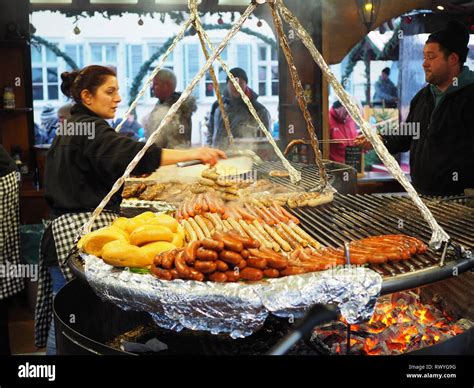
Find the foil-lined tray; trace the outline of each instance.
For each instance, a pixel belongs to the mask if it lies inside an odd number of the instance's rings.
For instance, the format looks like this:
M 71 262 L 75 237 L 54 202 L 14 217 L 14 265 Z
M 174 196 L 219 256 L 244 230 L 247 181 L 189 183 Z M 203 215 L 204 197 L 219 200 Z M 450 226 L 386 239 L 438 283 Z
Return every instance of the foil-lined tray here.
M 254 282 L 220 283 L 183 280 L 163 281 L 150 274 L 137 274 L 125 269 L 112 267 L 93 255 L 80 254 L 85 262 L 85 273 L 89 283 L 99 297 L 115 304 L 124 310 L 145 311 L 151 315 L 158 326 L 172 330 L 179 331 L 185 328 L 193 330 L 206 331 L 215 334 L 227 333 L 233 338 L 243 338 L 251 335 L 260 329 L 270 313 L 280 317 L 296 318 L 303 315 L 306 310 L 316 303 L 337 304 L 344 318 L 351 324 L 368 320 L 371 316 L 382 285 L 382 277 L 371 269 L 359 267 L 343 268 Z

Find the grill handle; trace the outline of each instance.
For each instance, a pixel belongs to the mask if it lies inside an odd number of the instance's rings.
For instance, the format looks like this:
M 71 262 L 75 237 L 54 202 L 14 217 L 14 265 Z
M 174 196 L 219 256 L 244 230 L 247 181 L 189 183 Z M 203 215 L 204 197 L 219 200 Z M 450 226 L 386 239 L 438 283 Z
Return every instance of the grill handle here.
M 308 312 L 296 326 L 293 332 L 288 334 L 275 346 L 268 352 L 268 355 L 283 355 L 295 344 L 301 339 L 311 332 L 315 326 L 330 322 L 339 319 L 340 315 L 340 310 L 336 305 L 330 304 L 317 304 L 312 306 Z

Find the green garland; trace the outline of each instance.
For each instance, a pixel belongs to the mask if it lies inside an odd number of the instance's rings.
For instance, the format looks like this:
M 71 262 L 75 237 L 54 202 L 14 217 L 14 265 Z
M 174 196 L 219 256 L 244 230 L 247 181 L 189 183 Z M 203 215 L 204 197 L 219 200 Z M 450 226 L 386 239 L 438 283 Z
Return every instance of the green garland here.
M 355 56 L 366 42 L 368 39 L 376 55 L 375 60 L 380 60 L 388 56 L 390 53 L 396 46 L 399 42 L 399 38 L 398 36 L 401 29 L 401 22 L 395 29 L 393 34 L 391 38 L 385 45 L 383 50 L 380 50 L 375 46 L 373 44 L 367 36 L 366 36 L 350 51 L 349 56 L 349 61 L 346 67 L 344 75 L 342 81 L 349 79 L 351 75 L 358 60 Z
M 130 96 L 128 104 L 131 105 L 137 96 L 143 79 L 147 74 L 150 69 L 152 63 L 165 53 L 173 42 L 175 35 L 166 41 L 148 60 L 144 62 L 133 80 L 130 91 Z M 251 30 L 247 28 L 242 28 L 240 32 L 257 37 L 269 45 L 274 49 L 276 49 L 277 45 L 276 41 L 260 33 Z M 203 29 L 207 31 L 212 30 L 228 30 L 232 28 L 232 24 L 221 24 L 219 25 L 203 24 Z M 193 28 L 192 28 L 185 32 L 185 36 L 192 36 L 195 32 Z
M 78 67 L 74 60 L 68 55 L 64 52 L 59 49 L 57 45 L 50 42 L 46 40 L 45 39 L 35 35 L 31 35 L 31 40 L 38 43 L 38 44 L 43 45 L 53 52 L 53 53 L 59 57 L 63 58 L 66 63 L 74 70 L 78 70 Z

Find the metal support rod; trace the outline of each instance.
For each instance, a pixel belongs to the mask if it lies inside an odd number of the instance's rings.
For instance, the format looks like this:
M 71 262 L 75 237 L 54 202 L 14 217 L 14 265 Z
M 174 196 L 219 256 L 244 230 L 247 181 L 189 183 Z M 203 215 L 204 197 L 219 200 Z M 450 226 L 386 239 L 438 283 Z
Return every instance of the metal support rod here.
M 269 355 L 283 355 L 302 338 L 311 333 L 315 326 L 330 322 L 339 319 L 340 315 L 340 311 L 337 306 L 330 304 L 325 305 L 323 304 L 316 304 L 310 309 L 303 319 L 299 322 L 295 328 L 295 330 L 283 338 L 284 339 L 268 352 Z

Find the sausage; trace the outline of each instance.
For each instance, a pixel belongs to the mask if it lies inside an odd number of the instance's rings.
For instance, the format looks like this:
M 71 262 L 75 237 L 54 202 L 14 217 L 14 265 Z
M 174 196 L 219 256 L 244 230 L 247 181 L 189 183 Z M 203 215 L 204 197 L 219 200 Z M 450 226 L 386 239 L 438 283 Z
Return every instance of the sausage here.
M 226 271 L 225 273 L 228 282 L 236 282 L 240 280 L 240 272 L 238 271 Z
M 228 219 L 228 221 L 233 228 L 235 230 L 242 236 L 247 237 L 248 235 L 244 230 L 240 224 L 233 218 L 232 217 Z
M 174 268 L 170 270 L 170 271 L 172 275 L 173 280 L 175 279 L 179 279 L 180 277 L 178 271 Z
M 279 224 L 282 228 L 284 230 L 296 241 L 301 245 L 301 246 L 306 247 L 310 244 L 309 243 L 299 235 L 289 226 L 284 223 L 279 223 Z
M 243 244 L 239 241 L 227 235 L 227 234 L 216 233 L 211 237 L 215 240 L 224 242 L 225 249 L 236 252 L 240 252 L 244 249 Z
M 299 219 L 294 216 L 281 206 L 278 203 L 274 202 L 274 205 L 277 210 L 284 216 L 288 218 L 293 222 L 298 225 L 300 223 Z
M 275 224 L 274 220 L 270 217 L 267 216 L 267 215 L 261 208 L 254 206 L 253 209 L 256 214 L 262 219 L 265 224 L 267 224 L 271 225 Z
M 273 240 L 269 241 L 261 231 L 261 224 L 257 221 L 253 221 L 253 223 L 249 224 L 248 223 L 248 228 L 251 229 L 257 240 L 261 242 L 261 245 L 269 248 L 273 248 L 274 247 L 273 242 L 274 244 Z
M 226 273 L 220 272 L 213 272 L 215 273 L 208 274 L 207 277 L 210 281 L 222 283 L 227 282 L 227 277 Z
M 203 261 L 214 261 L 218 259 L 218 254 L 216 251 L 212 250 L 205 249 L 202 247 L 201 247 L 197 250 L 196 257 L 197 259 Z
M 294 223 L 290 222 L 289 225 L 294 232 L 307 241 L 313 247 L 317 249 L 321 248 L 321 244 L 318 242 L 313 238 L 297 225 Z
M 212 250 L 218 252 L 222 251 L 224 248 L 224 243 L 221 241 L 214 240 L 209 238 L 205 238 L 207 239 L 202 240 L 202 247 L 208 250 Z
M 214 224 L 207 218 L 203 215 L 201 216 L 203 221 L 206 225 L 208 229 L 211 233 L 212 234 L 215 228 Z
M 172 280 L 173 278 L 171 271 L 164 269 L 158 267 L 152 266 L 151 270 L 153 274 L 157 277 L 162 280 Z
M 239 241 L 243 244 L 244 248 L 259 248 L 260 246 L 260 242 L 252 238 L 247 238 L 242 236 L 236 232 L 227 232 L 227 235 Z
M 242 257 L 242 258 L 246 260 L 250 256 L 250 252 L 246 249 L 245 249 L 241 252 L 240 253 Z
M 270 278 L 278 278 L 280 276 L 280 272 L 278 270 L 271 268 L 269 269 L 265 269 L 263 272 L 265 277 Z
M 219 229 L 224 231 L 226 228 L 222 221 L 221 217 L 217 214 L 211 213 L 209 213 L 214 221 L 215 226 L 216 224 L 220 226 L 218 228 L 216 225 L 216 229 Z
M 278 225 L 276 225 L 276 232 L 285 240 L 289 243 L 292 249 L 294 249 L 298 248 L 298 242 L 281 227 L 280 224 Z
M 197 252 L 198 248 L 202 245 L 201 241 L 194 241 L 189 244 L 186 247 L 184 251 L 185 253 L 185 260 L 187 264 L 193 264 L 196 259 Z
M 224 250 L 219 253 L 219 258 L 223 261 L 234 266 L 238 266 L 243 259 L 241 255 L 237 253 L 232 251 Z
M 241 207 L 239 206 L 237 206 L 236 209 L 238 213 L 239 213 L 242 218 L 248 221 L 252 221 L 257 219 L 257 217 L 256 217 Z
M 198 195 L 194 195 L 192 199 L 193 207 L 194 211 L 195 209 L 196 214 L 199 214 L 201 211 L 202 207 L 201 198 L 201 194 L 196 194 Z
M 201 229 L 197 223 L 194 219 L 195 218 L 190 218 L 189 217 L 188 222 L 194 230 L 196 233 L 198 240 L 202 240 L 202 239 L 206 238 L 206 237 Z
M 207 207 L 211 213 L 216 213 L 217 211 L 217 209 L 215 205 L 211 199 L 209 197 L 207 193 L 203 195 L 203 200 L 207 205 Z
M 187 241 L 191 242 L 197 240 L 198 240 L 197 235 L 193 228 L 192 227 L 189 223 L 188 220 L 184 220 L 183 223 L 182 223 L 185 229 L 185 231 L 189 236 L 189 240 Z
M 163 256 L 163 254 L 158 254 L 160 255 L 156 255 L 153 261 L 153 264 L 159 267 L 160 265 L 161 267 Z
M 227 231 L 231 231 L 233 228 L 230 224 L 227 219 L 223 219 L 225 220 L 222 220 L 223 225 L 224 224 Z M 222 216 L 225 217 L 225 216 L 226 215 Z
M 217 265 L 215 262 L 211 261 L 196 261 L 195 265 L 194 263 L 194 268 L 198 271 L 204 274 L 211 273 L 217 270 Z
M 177 255 L 174 262 L 175 267 L 180 277 L 186 279 L 190 278 L 191 274 L 191 269 L 186 264 L 183 256 L 184 252 L 182 251 L 177 254 Z
M 264 272 L 259 269 L 247 267 L 240 271 L 240 278 L 245 280 L 256 281 L 263 279 L 263 273 Z
M 161 266 L 165 269 L 169 269 L 173 268 L 174 263 L 175 259 L 176 251 L 173 255 L 173 251 L 172 251 L 164 254 L 162 259 Z
M 216 267 L 217 271 L 224 272 L 225 272 L 229 270 L 229 268 L 228 264 L 221 260 L 216 260 L 215 263 L 216 263 Z
M 260 210 L 273 222 L 270 224 L 276 224 L 280 223 L 280 220 L 271 213 L 273 212 L 270 212 L 269 208 L 265 207 L 261 207 Z
M 280 246 L 273 239 L 268 233 L 266 228 L 264 226 L 270 227 L 269 226 L 269 225 L 257 221 L 253 221 L 252 223 L 253 225 L 262 236 L 268 243 L 269 244 L 262 244 L 277 251 L 281 250 L 280 249 Z
M 247 264 L 246 260 L 242 259 L 237 266 L 238 269 L 241 270 L 247 266 Z M 235 268 L 234 269 L 235 271 Z
M 260 253 L 260 257 L 264 257 L 266 258 L 268 267 L 273 268 L 279 270 L 285 269 L 288 265 L 288 261 L 285 257 L 274 252 L 268 249 L 263 248 Z
M 239 224 L 248 236 L 253 239 L 259 241 L 259 236 L 255 234 L 251 228 L 249 226 L 244 220 L 238 220 Z
M 191 268 L 190 271 L 190 275 L 189 277 L 191 280 L 200 281 L 200 282 L 204 281 L 205 277 L 203 273 L 200 272 L 193 268 Z
M 259 258 L 251 256 L 247 260 L 247 265 L 250 267 L 259 269 L 264 270 L 267 266 L 267 260 L 264 258 Z
M 289 218 L 280 213 L 273 207 L 269 208 L 268 209 L 268 210 L 272 215 L 275 218 L 280 222 L 287 223 L 289 222 Z
M 288 266 L 288 267 L 281 271 L 280 270 L 280 274 L 283 276 L 286 276 L 297 275 L 305 273 L 304 269 L 300 268 L 302 267 L 294 266 Z
M 211 237 L 211 233 L 207 226 L 208 225 L 204 222 L 204 218 L 202 216 L 198 215 L 196 215 L 194 219 L 196 221 L 200 228 L 203 232 L 206 238 L 210 238 Z
M 287 252 L 291 250 L 292 249 L 289 243 L 282 238 L 273 228 L 268 225 L 263 225 L 263 227 L 267 232 L 279 245 L 283 250 Z

